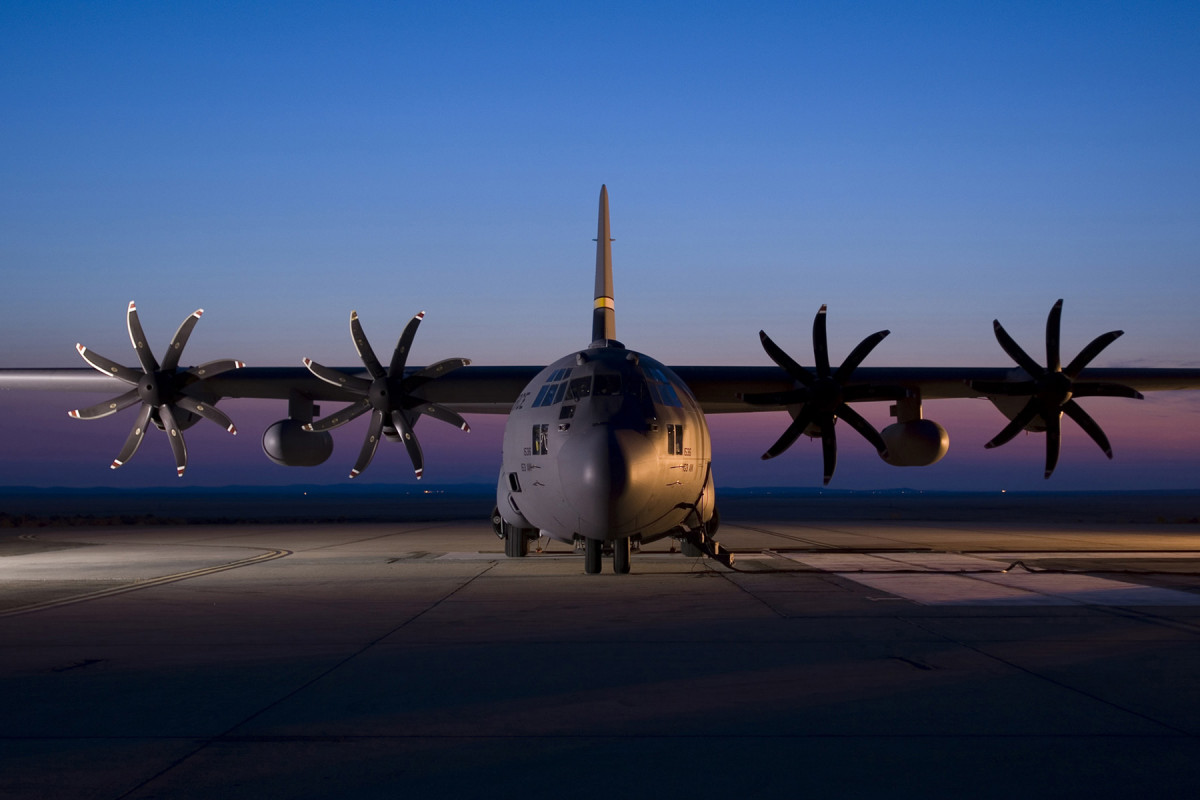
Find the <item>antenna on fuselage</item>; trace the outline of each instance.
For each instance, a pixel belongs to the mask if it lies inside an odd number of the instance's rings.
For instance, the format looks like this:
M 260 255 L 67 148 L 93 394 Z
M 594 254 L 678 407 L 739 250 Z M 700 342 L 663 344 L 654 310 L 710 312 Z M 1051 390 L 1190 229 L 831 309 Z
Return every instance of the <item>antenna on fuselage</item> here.
M 595 297 L 593 315 L 593 326 L 592 339 L 593 343 L 615 340 L 615 311 L 612 270 L 611 238 L 610 231 L 608 201 L 606 185 L 602 185 L 599 202 L 599 210 L 596 257 Z

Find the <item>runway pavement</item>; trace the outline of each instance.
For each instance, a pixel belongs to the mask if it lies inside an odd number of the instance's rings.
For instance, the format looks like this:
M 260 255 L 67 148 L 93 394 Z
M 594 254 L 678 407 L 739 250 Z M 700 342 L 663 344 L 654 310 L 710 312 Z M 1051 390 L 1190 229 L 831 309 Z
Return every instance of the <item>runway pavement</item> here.
M 1189 796 L 1200 779 L 1200 529 L 1196 525 L 934 521 L 775 520 L 727 523 L 719 538 L 740 555 L 734 570 L 669 552 L 669 541 L 635 552 L 633 574 L 585 576 L 581 557 L 559 543 L 525 559 L 507 560 L 486 522 L 15 529 L 0 534 L 0 797 L 143 798 L 178 797 L 735 797 L 773 794 L 845 797 L 1068 797 Z

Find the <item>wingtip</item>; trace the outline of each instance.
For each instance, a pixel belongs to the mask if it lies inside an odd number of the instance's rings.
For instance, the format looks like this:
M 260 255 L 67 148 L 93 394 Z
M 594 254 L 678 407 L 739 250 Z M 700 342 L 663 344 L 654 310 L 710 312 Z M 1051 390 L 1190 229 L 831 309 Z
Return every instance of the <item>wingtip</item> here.
M 76 410 L 72 410 L 68 412 L 69 416 L 73 418 L 80 418 L 79 410 L 77 408 Z

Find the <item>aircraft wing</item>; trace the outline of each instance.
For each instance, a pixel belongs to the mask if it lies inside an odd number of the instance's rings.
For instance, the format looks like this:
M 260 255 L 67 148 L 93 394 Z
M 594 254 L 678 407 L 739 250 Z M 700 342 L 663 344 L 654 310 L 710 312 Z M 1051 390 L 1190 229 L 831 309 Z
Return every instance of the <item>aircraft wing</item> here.
M 427 400 L 447 406 L 459 413 L 506 414 L 521 392 L 542 367 L 535 366 L 491 367 L 462 367 L 425 385 L 420 394 Z M 289 399 L 297 393 L 314 401 L 353 401 L 358 395 L 319 379 L 305 367 L 243 367 L 202 380 L 203 394 L 211 397 L 209 403 L 224 398 Z M 0 369 L 0 390 L 19 390 L 112 393 L 129 389 L 126 383 L 90 368 L 62 368 L 58 369 Z M 335 370 L 352 377 L 368 379 L 367 371 L 361 367 L 342 367 Z M 407 375 L 419 374 L 425 367 L 411 367 L 406 370 Z
M 875 396 L 863 397 L 864 401 L 896 400 L 890 390 L 897 388 L 922 399 L 978 398 L 998 395 L 975 386 L 1006 383 L 1017 386 L 1030 379 L 1021 368 L 987 367 L 860 367 L 845 386 L 878 390 Z M 710 366 L 692 365 L 670 367 L 689 387 L 706 414 L 782 410 L 787 404 L 751 404 L 742 399 L 745 395 L 781 393 L 794 388 L 795 383 L 783 369 L 775 366 Z M 444 376 L 426 386 L 421 396 L 462 413 L 506 414 L 519 395 L 542 367 L 538 366 L 468 366 Z M 355 395 L 319 379 L 304 367 L 246 367 L 204 380 L 205 390 L 216 398 L 289 399 L 295 392 L 317 401 L 350 401 Z M 120 381 L 88 368 L 0 369 L 0 390 L 20 390 L 110 393 L 128 387 Z M 1200 368 L 1094 368 L 1080 373 L 1078 382 L 1125 385 L 1139 392 L 1200 390 Z M 366 378 L 366 371 L 361 367 L 337 368 L 348 375 Z M 424 368 L 411 367 L 408 372 L 414 374 Z
M 898 395 L 919 399 L 978 398 L 1002 396 L 1003 392 L 995 391 L 1001 384 L 1019 388 L 1031 379 L 1020 367 L 859 367 L 844 386 L 857 389 L 865 395 L 861 401 L 895 401 Z M 781 394 L 795 388 L 795 382 L 783 369 L 773 366 L 744 367 L 740 366 L 677 366 L 672 368 L 687 384 L 707 414 L 786 409 L 787 403 L 762 403 L 751 405 L 741 398 L 748 395 Z M 1150 368 L 1096 368 L 1083 371 L 1077 378 L 1078 383 L 1127 386 L 1138 392 L 1182 390 L 1200 390 L 1200 369 Z

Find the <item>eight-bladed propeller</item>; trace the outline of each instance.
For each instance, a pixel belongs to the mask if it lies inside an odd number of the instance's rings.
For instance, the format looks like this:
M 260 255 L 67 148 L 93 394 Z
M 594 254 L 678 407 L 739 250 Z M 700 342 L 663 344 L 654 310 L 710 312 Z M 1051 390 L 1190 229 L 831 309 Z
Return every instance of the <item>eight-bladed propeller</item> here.
M 380 437 L 388 423 L 405 445 L 413 465 L 417 479 L 423 476 L 423 454 L 412 428 L 422 413 L 468 431 L 470 427 L 461 416 L 447 408 L 412 394 L 420 387 L 469 363 L 469 359 L 453 358 L 435 363 L 406 377 L 404 373 L 408 354 L 417 329 L 425 314 L 421 311 L 409 321 L 399 339 L 389 366 L 385 371 L 365 336 L 356 311 L 351 311 L 350 326 L 355 346 L 370 376 L 369 380 L 326 367 L 306 358 L 302 362 L 315 376 L 361 398 L 350 405 L 324 418 L 303 426 L 306 431 L 326 431 L 340 426 L 370 411 L 371 417 L 364 443 L 349 477 L 355 478 L 371 463 Z
M 824 466 L 824 485 L 829 483 L 836 465 L 836 446 L 835 424 L 839 416 L 872 444 L 882 457 L 886 457 L 887 447 L 879 433 L 860 415 L 849 406 L 850 402 L 872 398 L 903 397 L 904 390 L 897 387 L 879 387 L 867 385 L 846 386 L 852 374 L 867 356 L 891 331 L 885 330 L 874 333 L 860 342 L 837 370 L 832 372 L 829 360 L 826 327 L 826 306 L 822 305 L 815 318 L 813 328 L 813 342 L 816 374 L 801 366 L 776 345 L 764 331 L 759 333 L 765 352 L 800 385 L 792 390 L 742 395 L 743 401 L 756 405 L 803 405 L 793 421 L 781 436 L 762 457 L 765 461 L 781 454 L 811 425 L 817 426 L 822 443 Z
M 987 394 L 1009 396 L 1028 396 L 1029 400 L 1004 429 L 984 446 L 990 449 L 1008 442 L 1027 426 L 1037 431 L 1041 422 L 1047 435 L 1046 446 L 1045 478 L 1049 478 L 1058 462 L 1061 438 L 1061 418 L 1064 413 L 1076 422 L 1111 460 L 1113 456 L 1109 441 L 1097 423 L 1075 402 L 1074 398 L 1090 396 L 1123 397 L 1142 399 L 1143 395 L 1130 387 L 1119 384 L 1075 381 L 1083 369 L 1110 344 L 1124 333 L 1118 329 L 1095 337 L 1064 369 L 1060 362 L 1060 334 L 1062 302 L 1060 298 L 1049 312 L 1046 328 L 1047 367 L 1043 368 L 1022 349 L 1004 329 L 998 319 L 993 322 L 996 338 L 1007 354 L 1030 376 L 1029 380 L 1010 382 L 972 381 L 971 387 Z
M 236 428 L 227 415 L 187 391 L 194 384 L 229 370 L 244 367 L 244 362 L 231 359 L 218 360 L 184 370 L 178 368 L 181 353 L 203 310 L 197 310 L 185 319 L 175 334 L 161 364 L 154 357 L 147 345 L 134 302 L 130 302 L 127 311 L 127 325 L 131 341 L 139 359 L 141 370 L 120 365 L 77 343 L 76 348 L 85 361 L 99 371 L 135 387 L 123 394 L 91 407 L 69 411 L 71 418 L 96 419 L 116 412 L 140 402 L 141 408 L 126 442 L 110 467 L 115 469 L 128 461 L 139 447 L 148 422 L 152 421 L 167 433 L 176 464 L 177 475 L 182 476 L 187 465 L 187 453 L 182 430 L 200 417 L 207 419 L 236 435 Z M 182 420 L 176 415 L 181 411 L 186 415 Z

